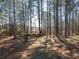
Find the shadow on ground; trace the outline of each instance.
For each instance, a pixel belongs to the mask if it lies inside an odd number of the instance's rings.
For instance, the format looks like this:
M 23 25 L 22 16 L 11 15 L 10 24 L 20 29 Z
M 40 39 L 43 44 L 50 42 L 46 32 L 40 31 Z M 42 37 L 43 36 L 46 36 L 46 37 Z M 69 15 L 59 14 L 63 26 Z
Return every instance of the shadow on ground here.
M 46 52 L 44 47 L 44 51 L 43 49 L 40 48 L 42 47 L 37 47 L 33 53 L 29 56 L 30 58 L 28 59 L 68 59 L 63 56 L 59 55 L 56 55 L 58 54 L 54 51 L 50 51 L 53 53 L 51 54 L 50 52 Z
M 26 48 L 26 44 L 15 42 L 11 43 L 13 44 L 8 44 L 8 46 L 6 45 L 2 47 L 0 47 L 0 59 L 7 59 L 8 56 L 14 55 L 14 54 L 23 50 Z M 18 59 L 20 58 L 15 58 Z
M 57 55 L 49 55 L 48 53 L 42 52 L 36 52 L 33 54 L 32 55 L 30 59 L 62 59 L 62 57 Z

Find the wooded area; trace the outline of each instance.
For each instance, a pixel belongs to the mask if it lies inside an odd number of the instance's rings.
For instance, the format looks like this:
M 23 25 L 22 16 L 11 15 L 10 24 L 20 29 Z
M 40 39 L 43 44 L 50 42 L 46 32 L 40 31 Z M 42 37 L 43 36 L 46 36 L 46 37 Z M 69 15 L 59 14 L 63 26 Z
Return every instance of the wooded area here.
M 0 59 L 79 59 L 79 1 L 77 0 L 0 0 Z

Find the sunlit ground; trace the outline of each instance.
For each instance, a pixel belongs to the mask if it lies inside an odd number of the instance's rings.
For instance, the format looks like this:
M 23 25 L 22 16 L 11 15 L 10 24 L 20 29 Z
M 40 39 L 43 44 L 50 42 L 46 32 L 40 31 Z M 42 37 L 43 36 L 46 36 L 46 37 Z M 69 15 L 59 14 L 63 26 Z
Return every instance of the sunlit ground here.
M 29 39 L 29 42 L 28 43 L 24 43 L 24 40 L 23 39 L 17 40 L 12 40 L 13 36 L 6 38 L 0 40 L 0 59 L 78 59 L 79 57 L 79 51 L 78 53 L 79 49 L 79 38 L 78 40 L 79 36 L 73 36 L 69 38 L 66 39 L 67 41 L 68 42 L 74 46 L 69 46 L 65 44 L 60 42 L 61 41 L 55 41 L 58 40 L 55 36 L 54 39 L 52 36 L 54 35 L 50 36 L 48 36 L 48 38 L 45 36 L 42 37 Z M 47 38 L 47 43 L 46 41 Z

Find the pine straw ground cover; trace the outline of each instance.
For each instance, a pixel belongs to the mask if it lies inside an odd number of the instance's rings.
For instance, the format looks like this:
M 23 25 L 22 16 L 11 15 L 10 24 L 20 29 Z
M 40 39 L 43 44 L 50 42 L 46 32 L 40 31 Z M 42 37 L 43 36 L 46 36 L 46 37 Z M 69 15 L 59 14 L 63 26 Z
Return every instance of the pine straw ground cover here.
M 78 36 L 74 36 L 73 38 L 73 36 L 65 39 L 66 40 L 70 43 L 68 44 L 71 44 L 77 47 L 78 48 L 76 48 L 72 46 L 64 45 L 66 44 L 59 42 L 61 41 L 55 41 L 55 39 L 58 40 L 55 36 L 54 38 L 51 36 L 52 37 L 48 36 L 48 38 L 45 36 L 42 37 L 29 39 L 29 42 L 28 43 L 24 43 L 23 40 L 14 40 L 14 41 L 10 39 L 12 38 L 6 38 L 6 40 L 4 39 L 1 43 L 6 41 L 7 39 L 8 41 L 4 44 L 0 44 L 0 59 L 79 59 L 79 48 L 78 50 L 79 45 Z M 46 41 L 47 38 L 47 43 Z

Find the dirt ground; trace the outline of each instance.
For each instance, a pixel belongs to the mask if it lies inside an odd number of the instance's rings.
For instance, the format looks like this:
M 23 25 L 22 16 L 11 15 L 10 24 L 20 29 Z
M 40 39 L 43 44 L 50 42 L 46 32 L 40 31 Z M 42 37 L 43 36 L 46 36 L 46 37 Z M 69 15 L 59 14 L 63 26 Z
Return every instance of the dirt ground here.
M 16 40 L 12 40 L 13 36 L 6 38 L 0 40 L 0 59 L 79 59 L 79 36 L 72 36 L 68 38 L 64 39 L 66 40 L 70 43 L 67 45 L 63 43 L 62 43 L 59 41 L 58 40 L 56 37 L 48 36 L 49 37 L 44 36 L 37 38 L 28 39 L 30 40 L 27 42 L 25 44 L 23 39 Z M 73 46 L 70 46 L 71 43 Z

